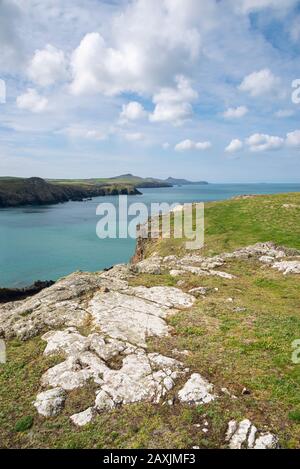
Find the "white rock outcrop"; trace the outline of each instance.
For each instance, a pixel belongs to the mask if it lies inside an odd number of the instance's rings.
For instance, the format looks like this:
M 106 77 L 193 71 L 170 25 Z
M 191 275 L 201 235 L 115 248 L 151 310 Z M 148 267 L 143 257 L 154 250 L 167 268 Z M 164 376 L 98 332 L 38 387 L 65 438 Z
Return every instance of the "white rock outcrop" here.
M 284 275 L 291 274 L 300 274 L 300 260 L 293 260 L 291 261 L 285 261 L 277 262 L 273 264 L 273 268 L 281 272 L 283 272 Z
M 182 389 L 178 393 L 178 397 L 181 402 L 185 403 L 198 405 L 202 404 L 206 404 L 210 402 L 217 397 L 212 393 L 213 389 L 213 385 L 210 383 L 199 374 L 195 372 L 186 383 Z
M 275 449 L 278 447 L 278 441 L 276 437 L 272 434 L 268 432 L 263 433 L 259 432 L 257 428 L 253 425 L 249 419 L 245 419 L 239 422 L 232 420 L 228 423 L 228 427 L 225 438 L 225 441 L 228 442 L 230 449 Z
M 60 387 L 55 387 L 57 388 L 47 390 L 47 391 L 39 393 L 36 398 L 33 404 L 36 408 L 39 414 L 48 417 L 54 416 L 58 415 L 61 411 L 64 405 L 66 397 L 65 391 Z
M 57 282 L 54 286 L 44 290 L 34 297 L 20 302 L 10 303 L 2 307 L 3 318 L 2 331 L 6 337 L 16 336 L 25 340 L 47 329 L 42 338 L 46 343 L 44 354 L 48 356 L 55 354 L 63 357 L 62 361 L 46 371 L 41 378 L 42 391 L 38 395 L 34 405 L 41 414 L 47 416 L 57 415 L 61 411 L 68 392 L 86 385 L 91 381 L 97 385 L 94 407 L 73 416 L 71 421 L 80 426 L 91 420 L 96 413 L 109 410 L 116 406 L 142 401 L 157 403 L 166 397 L 174 386 L 177 379 L 187 371 L 178 360 L 155 353 L 147 353 L 147 338 L 151 336 L 163 337 L 167 335 L 169 330 L 166 321 L 168 314 L 194 306 L 195 297 L 173 287 L 130 287 L 127 282 L 128 270 L 120 265 L 110 270 L 102 273 L 89 274 L 78 272 Z M 91 331 L 85 335 L 80 332 L 82 327 Z
M 94 408 L 90 407 L 86 409 L 86 410 L 76 414 L 73 414 L 70 418 L 71 420 L 76 426 L 81 427 L 86 425 L 91 422 L 96 414 L 96 412 Z

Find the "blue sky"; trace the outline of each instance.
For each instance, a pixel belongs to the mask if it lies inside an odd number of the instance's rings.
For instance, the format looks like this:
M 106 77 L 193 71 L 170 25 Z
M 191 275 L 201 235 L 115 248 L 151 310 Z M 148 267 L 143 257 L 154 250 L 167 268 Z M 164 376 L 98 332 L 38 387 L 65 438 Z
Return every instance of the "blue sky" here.
M 299 117 L 300 105 L 292 101 L 292 82 L 300 77 L 300 2 L 296 0 L 83 0 L 1 0 L 0 5 L 0 78 L 6 82 L 6 104 L 0 104 L 0 175 L 73 178 L 80 177 L 105 177 L 129 172 L 143 176 L 203 179 L 213 182 L 300 182 L 300 130 Z

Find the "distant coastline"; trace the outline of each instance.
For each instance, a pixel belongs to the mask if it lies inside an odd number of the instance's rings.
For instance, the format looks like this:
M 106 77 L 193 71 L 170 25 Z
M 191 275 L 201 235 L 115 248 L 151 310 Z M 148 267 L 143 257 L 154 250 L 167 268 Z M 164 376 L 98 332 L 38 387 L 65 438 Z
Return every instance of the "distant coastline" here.
M 173 185 L 196 184 L 187 180 L 170 178 L 163 180 L 152 178 L 143 178 L 129 174 L 123 175 L 111 178 L 79 179 L 46 180 L 38 177 L 25 178 L 9 177 L 4 177 L 0 178 L 0 208 L 14 207 L 28 205 L 44 205 L 61 203 L 69 201 L 82 201 L 90 198 L 102 196 L 127 195 L 141 195 L 140 188 L 155 188 L 172 187 Z M 205 181 L 198 184 L 207 184 Z

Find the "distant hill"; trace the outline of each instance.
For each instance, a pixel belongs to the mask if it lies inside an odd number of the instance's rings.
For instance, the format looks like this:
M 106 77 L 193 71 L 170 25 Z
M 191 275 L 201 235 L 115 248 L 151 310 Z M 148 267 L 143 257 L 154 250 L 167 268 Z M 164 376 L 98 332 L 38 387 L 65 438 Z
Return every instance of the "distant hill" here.
M 95 184 L 100 185 L 117 184 L 128 184 L 132 185 L 137 188 L 148 188 L 171 187 L 177 185 L 191 185 L 208 184 L 208 181 L 191 181 L 184 179 L 179 179 L 171 177 L 165 180 L 157 178 L 150 178 L 152 177 L 143 178 L 130 173 L 108 178 L 102 178 L 80 179 L 75 180 L 71 179 L 53 180 L 49 180 L 49 182 L 53 182 L 59 184 L 79 184 Z
M 178 179 L 170 177 L 165 180 L 168 184 L 175 185 L 199 185 L 201 184 L 206 185 L 209 183 L 206 181 L 196 181 L 198 182 L 191 181 L 184 179 Z
M 35 205 L 52 204 L 66 202 L 70 200 L 77 201 L 81 201 L 87 198 L 100 196 L 124 194 L 131 195 L 140 193 L 133 185 L 117 184 L 98 185 L 94 184 L 85 184 L 72 182 L 63 184 L 57 184 L 48 182 L 41 178 L 36 177 L 28 178 L 14 178 L 6 177 L 0 179 L 0 207 L 10 207 L 24 205 Z
M 102 180 L 106 183 L 116 182 L 121 183 L 133 184 L 135 187 L 140 188 L 145 188 L 166 187 L 170 187 L 173 185 L 172 184 L 166 181 L 164 181 L 160 179 L 153 178 L 147 177 L 149 178 L 144 178 L 130 174 L 126 174 L 118 176 Z M 98 179 L 97 179 L 94 181 L 102 181 Z

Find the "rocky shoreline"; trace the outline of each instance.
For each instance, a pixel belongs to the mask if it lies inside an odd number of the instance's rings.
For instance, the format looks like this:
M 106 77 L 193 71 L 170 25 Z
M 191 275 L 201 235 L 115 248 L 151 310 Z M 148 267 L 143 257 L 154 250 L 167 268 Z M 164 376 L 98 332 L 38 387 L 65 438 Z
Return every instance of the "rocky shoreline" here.
M 51 286 L 56 282 L 52 281 L 42 281 L 38 280 L 31 285 L 26 287 L 20 288 L 0 288 L 0 304 L 9 302 L 22 300 L 26 298 L 34 295 L 38 293 L 42 290 Z

